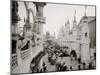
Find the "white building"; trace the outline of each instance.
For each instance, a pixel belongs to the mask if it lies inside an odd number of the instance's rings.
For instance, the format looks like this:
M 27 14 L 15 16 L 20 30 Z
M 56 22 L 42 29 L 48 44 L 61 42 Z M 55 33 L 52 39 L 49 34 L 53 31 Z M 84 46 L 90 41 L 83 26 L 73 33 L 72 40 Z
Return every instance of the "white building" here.
M 77 53 L 77 59 L 79 57 L 79 46 L 81 46 L 79 45 L 79 29 L 77 25 L 76 16 L 74 16 L 73 25 L 72 29 L 70 30 L 70 22 L 68 18 L 67 22 L 65 23 L 65 27 L 61 28 L 61 30 L 60 30 L 60 34 L 58 34 L 58 39 L 59 41 L 58 41 L 59 45 L 61 45 L 61 46 L 65 46 L 69 48 L 69 55 L 73 49 Z M 61 31 L 61 30 L 63 30 Z M 60 36 L 59 36 L 60 35 Z
M 93 15 L 92 17 L 84 15 L 80 21 L 78 25 L 76 19 L 76 16 L 74 16 L 73 25 L 72 29 L 70 31 L 70 24 L 69 19 L 66 24 L 65 22 L 65 27 L 61 28 L 60 33 L 58 35 L 58 39 L 57 37 L 58 41 L 58 44 L 62 46 L 65 46 L 69 48 L 69 55 L 73 49 L 76 53 L 77 54 L 77 58 L 81 58 L 82 63 L 85 62 L 86 64 L 90 63 L 90 57 L 91 53 L 90 55 L 91 51 L 93 56 L 93 52 L 94 53 L 96 52 L 92 49 L 94 48 L 90 49 L 90 39 L 93 38 L 92 42 L 91 42 L 93 45 L 93 39 L 95 43 L 95 36 L 96 38 L 95 33 L 96 35 L 95 30 L 95 18 Z M 90 33 L 92 32 L 95 34 Z M 92 24 L 92 29 L 91 27 Z
M 33 22 L 34 21 L 31 25 L 30 21 L 30 17 L 29 15 L 31 11 L 32 15 L 33 13 L 32 11 L 34 10 L 29 9 L 28 4 L 28 2 L 23 2 L 24 6 L 25 4 L 26 13 L 27 17 L 23 28 L 23 35 L 25 36 L 19 36 L 19 34 L 17 32 L 18 27 L 17 26 L 19 20 L 19 16 L 17 12 L 18 12 L 18 3 L 19 3 L 21 2 L 13 1 L 12 0 L 13 5 L 12 3 L 12 23 L 13 21 L 12 26 L 12 59 L 11 63 L 12 61 L 11 65 L 12 63 L 11 69 L 12 67 L 12 74 L 21 73 L 29 73 L 31 61 L 33 60 L 33 58 L 37 56 L 39 52 L 43 50 L 43 25 L 45 22 L 45 17 L 43 17 L 43 8 L 46 4 L 47 3 L 37 2 L 32 3 L 34 2 L 31 3 L 34 4 L 37 9 L 36 8 L 36 12 L 35 16 L 33 15 L 33 20 L 34 18 Z M 38 64 L 40 68 L 42 65 L 40 64 L 42 63 Z M 22 41 L 20 38 L 20 37 L 24 39 Z M 36 28 L 34 27 L 35 25 L 36 27 Z
M 97 53 L 95 52 L 96 48 L 95 50 L 96 44 L 95 46 L 96 42 L 96 29 L 95 31 L 96 23 L 95 25 L 96 21 L 95 23 L 96 19 L 94 16 L 85 16 L 87 15 L 83 16 L 83 17 L 80 21 L 79 25 L 78 25 L 80 29 L 81 35 L 80 45 L 82 46 L 80 46 L 81 52 L 81 56 L 82 62 L 88 63 L 92 62 L 90 61 L 91 59 L 91 55 L 93 58 L 94 53 Z

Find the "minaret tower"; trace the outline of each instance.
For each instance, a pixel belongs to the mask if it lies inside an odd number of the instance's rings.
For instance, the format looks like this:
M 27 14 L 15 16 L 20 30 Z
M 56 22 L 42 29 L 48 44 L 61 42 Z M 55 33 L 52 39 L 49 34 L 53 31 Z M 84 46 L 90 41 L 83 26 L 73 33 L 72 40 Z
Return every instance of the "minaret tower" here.
M 82 43 L 81 50 L 81 56 L 82 62 L 84 62 L 88 65 L 90 62 L 90 56 L 89 43 L 89 33 L 88 22 L 88 18 L 86 14 L 87 8 L 87 6 L 85 6 L 85 11 L 84 15 L 82 19 L 82 23 L 81 34 L 81 45 Z
M 87 6 L 85 6 L 85 12 L 84 16 L 86 16 Z
M 69 18 L 65 24 L 65 32 L 69 32 L 70 30 L 70 23 Z
M 76 18 L 76 9 L 75 11 L 73 23 L 73 27 L 76 27 L 77 23 Z

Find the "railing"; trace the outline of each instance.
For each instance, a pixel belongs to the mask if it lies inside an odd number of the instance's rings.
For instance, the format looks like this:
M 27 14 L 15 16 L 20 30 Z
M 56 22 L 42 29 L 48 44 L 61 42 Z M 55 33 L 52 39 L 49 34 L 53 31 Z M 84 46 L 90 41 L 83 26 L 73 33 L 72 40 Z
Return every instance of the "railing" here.
M 38 65 L 41 59 L 45 54 L 45 51 L 40 51 L 32 60 L 30 66 L 30 72 L 36 72 L 36 71 L 38 67 Z
M 30 57 L 31 56 L 31 52 L 28 48 L 27 50 L 21 51 L 21 56 L 22 60 L 24 60 Z
M 45 23 L 45 19 L 46 21 L 45 17 L 39 17 L 35 16 L 34 18 L 34 22 L 37 23 L 37 22 L 44 23 Z
M 11 65 L 12 70 L 18 66 L 17 55 L 18 54 L 12 54 L 12 58 Z

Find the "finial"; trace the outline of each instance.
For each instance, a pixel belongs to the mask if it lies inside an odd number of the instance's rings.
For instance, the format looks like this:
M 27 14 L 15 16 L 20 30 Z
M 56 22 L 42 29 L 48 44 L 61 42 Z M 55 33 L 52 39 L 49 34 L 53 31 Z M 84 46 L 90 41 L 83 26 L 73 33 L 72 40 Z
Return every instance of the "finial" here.
M 85 7 L 85 15 L 86 17 L 87 6 L 86 4 Z
M 76 9 L 75 11 L 74 18 L 74 22 L 76 22 Z
M 24 18 L 24 24 L 26 21 L 25 16 Z
M 67 23 L 68 25 L 70 23 L 68 18 Z
M 54 31 L 54 35 L 55 37 L 55 33 Z
M 76 9 L 75 11 L 75 17 L 76 15 Z

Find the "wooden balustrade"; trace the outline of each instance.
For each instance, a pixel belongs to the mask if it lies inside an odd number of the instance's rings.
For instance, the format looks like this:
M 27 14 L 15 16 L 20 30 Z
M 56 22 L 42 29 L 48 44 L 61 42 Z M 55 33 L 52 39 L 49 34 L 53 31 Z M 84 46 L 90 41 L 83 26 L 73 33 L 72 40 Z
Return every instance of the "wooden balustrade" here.
M 18 54 L 12 54 L 11 68 L 12 70 L 18 66 L 17 55 Z
M 22 60 L 24 60 L 30 57 L 31 56 L 31 52 L 28 48 L 27 50 L 21 51 L 21 56 Z
M 16 68 L 18 66 L 18 62 L 17 58 L 18 60 L 17 55 L 16 53 L 14 54 L 12 54 L 11 64 L 11 68 L 12 70 Z M 30 57 L 32 55 L 30 54 L 31 52 L 28 48 L 27 50 L 21 51 L 21 57 L 22 61 L 24 61 Z

